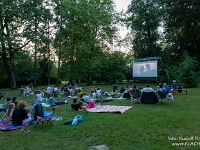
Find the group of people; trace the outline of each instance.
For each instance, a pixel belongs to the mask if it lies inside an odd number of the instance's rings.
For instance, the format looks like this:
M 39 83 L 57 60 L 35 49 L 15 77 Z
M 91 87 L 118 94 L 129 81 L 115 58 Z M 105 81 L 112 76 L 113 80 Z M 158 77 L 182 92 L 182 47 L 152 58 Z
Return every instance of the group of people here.
M 17 102 L 17 97 L 7 97 L 7 99 L 4 105 L 4 114 L 1 119 L 2 122 L 8 122 L 6 123 L 12 122 L 12 124 L 16 126 L 25 125 L 27 123 L 32 121 L 34 119 L 30 117 L 32 116 L 27 113 L 29 112 L 26 108 L 25 110 L 26 105 L 27 105 L 25 101 L 21 101 Z M 24 130 L 23 130 L 23 132 L 28 132 Z M 7 119 L 4 119 L 5 118 Z
M 28 96 L 33 95 L 32 88 L 32 84 L 30 85 L 25 85 L 27 86 L 23 85 L 22 84 L 20 91 L 21 89 L 21 95 L 24 96 Z

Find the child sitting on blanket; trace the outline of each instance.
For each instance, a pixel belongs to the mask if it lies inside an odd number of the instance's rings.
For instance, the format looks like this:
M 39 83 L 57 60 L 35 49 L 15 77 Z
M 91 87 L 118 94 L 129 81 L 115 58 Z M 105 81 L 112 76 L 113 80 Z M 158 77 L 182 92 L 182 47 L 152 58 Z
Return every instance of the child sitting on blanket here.
M 6 122 L 10 122 L 12 119 L 13 112 L 15 108 L 15 104 L 14 103 L 10 103 L 8 108 L 2 117 L 1 121 L 3 122 L 3 120 L 7 114 L 8 118 L 6 121 Z

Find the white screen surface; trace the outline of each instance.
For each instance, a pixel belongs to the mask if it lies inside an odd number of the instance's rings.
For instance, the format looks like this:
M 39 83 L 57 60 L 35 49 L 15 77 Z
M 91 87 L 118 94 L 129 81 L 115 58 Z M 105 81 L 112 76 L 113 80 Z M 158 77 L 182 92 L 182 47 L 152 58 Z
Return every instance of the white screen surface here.
M 157 69 L 157 60 L 153 60 L 155 61 L 151 61 L 137 62 L 133 62 L 132 68 L 133 70 L 133 77 L 157 77 L 158 72 Z

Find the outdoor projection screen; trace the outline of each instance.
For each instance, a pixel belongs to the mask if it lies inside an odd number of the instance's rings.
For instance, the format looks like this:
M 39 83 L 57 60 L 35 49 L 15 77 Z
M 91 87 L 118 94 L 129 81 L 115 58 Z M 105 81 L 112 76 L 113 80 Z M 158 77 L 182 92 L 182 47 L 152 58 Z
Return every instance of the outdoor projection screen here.
M 132 67 L 133 67 L 132 70 L 133 78 L 143 78 L 145 77 L 150 78 L 148 77 L 153 78 L 157 78 L 158 74 L 157 67 L 157 60 L 152 60 L 154 61 L 149 61 L 137 62 L 133 62 Z

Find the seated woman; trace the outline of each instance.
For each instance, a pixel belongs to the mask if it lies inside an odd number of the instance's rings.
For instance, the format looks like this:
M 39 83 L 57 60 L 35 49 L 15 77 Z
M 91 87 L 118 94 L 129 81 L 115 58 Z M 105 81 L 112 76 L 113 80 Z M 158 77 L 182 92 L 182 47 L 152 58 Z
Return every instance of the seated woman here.
M 16 107 L 13 112 L 12 119 L 12 124 L 16 126 L 24 125 L 29 122 L 31 122 L 34 118 L 29 117 L 27 114 L 27 110 L 25 109 L 26 105 L 26 102 L 24 101 L 19 101 Z
M 131 95 L 126 89 L 122 95 L 122 97 L 127 99 L 131 99 Z
M 3 120 L 6 116 L 7 114 L 8 118 L 6 121 L 6 122 L 10 122 L 12 119 L 13 112 L 15 108 L 15 104 L 14 103 L 10 103 L 8 108 L 2 117 L 1 121 L 2 120 L 3 122 Z

